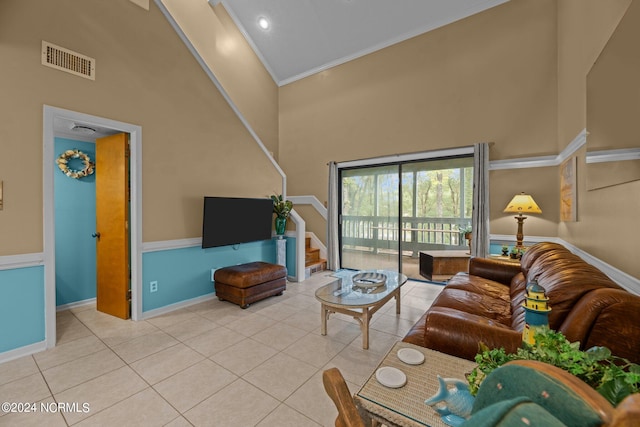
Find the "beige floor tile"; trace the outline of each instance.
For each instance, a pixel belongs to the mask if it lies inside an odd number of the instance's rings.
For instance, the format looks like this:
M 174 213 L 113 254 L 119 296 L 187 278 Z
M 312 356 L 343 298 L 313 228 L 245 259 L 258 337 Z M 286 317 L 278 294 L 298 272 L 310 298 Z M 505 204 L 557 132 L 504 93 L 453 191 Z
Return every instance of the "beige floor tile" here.
M 71 425 L 76 423 L 123 400 L 132 396 L 148 387 L 147 383 L 129 367 L 125 366 L 78 385 L 55 395 L 57 402 L 77 403 L 81 406 L 86 403 L 89 405 L 89 412 L 72 412 L 64 414 L 66 421 Z
M 168 327 L 163 328 L 164 331 L 178 340 L 182 342 L 208 331 L 216 328 L 220 326 L 214 322 L 207 319 L 201 316 L 197 315 L 189 319 Z
M 0 385 L 8 383 L 20 378 L 28 376 L 39 372 L 39 369 L 32 356 L 25 356 L 20 358 L 0 364 Z
M 369 335 L 369 349 L 365 351 L 377 353 L 382 355 L 386 355 L 396 342 L 401 341 L 403 337 L 370 328 Z M 355 349 L 362 349 L 362 339 L 356 339 L 349 344 L 349 346 Z
M 268 317 L 254 313 L 231 322 L 225 326 L 230 329 L 247 337 L 250 337 L 269 327 L 276 323 L 276 321 Z
M 165 427 L 192 427 L 192 424 L 188 421 L 182 416 L 180 416 L 175 419 L 169 423 L 164 426 Z
M 76 425 L 80 427 L 109 426 L 162 426 L 172 421 L 180 415 L 159 395 L 152 388 L 148 388 L 127 399 L 122 401 L 82 421 Z
M 155 390 L 174 407 L 183 413 L 211 396 L 218 391 L 237 379 L 238 377 L 226 369 L 215 363 L 206 359 L 162 381 L 154 386 Z
M 155 384 L 195 364 L 204 359 L 202 355 L 183 344 L 178 344 L 173 346 L 135 362 L 129 365 L 150 384 Z
M 40 353 L 34 354 L 34 358 L 42 371 L 58 365 L 63 364 L 78 358 L 95 353 L 108 348 L 95 335 L 91 334 L 88 336 L 64 343 L 58 343 L 55 347 Z
M 319 306 L 319 302 L 315 299 L 317 298 L 307 295 L 301 294 L 297 294 L 292 296 L 283 302 L 287 305 L 291 305 L 297 308 L 302 309 L 314 309 Z
M 284 404 L 282 404 L 271 413 L 256 426 L 261 427 L 270 427 L 274 426 L 283 427 L 317 427 L 321 425 Z
M 315 290 L 333 280 L 332 272 L 321 272 L 300 283 L 288 283 L 285 295 L 260 301 L 243 310 L 236 305 L 214 298 L 150 320 L 136 322 L 118 319 L 95 310 L 95 303 L 57 313 L 58 346 L 51 350 L 0 364 L 0 395 L 31 402 L 41 398 L 55 404 L 51 392 L 58 402 L 89 403 L 90 413 L 65 413 L 66 421 L 60 412 L 52 414 L 32 414 L 28 417 L 0 413 L 0 425 L 85 425 L 154 425 L 176 427 L 221 425 L 225 426 L 333 426 L 337 411 L 322 386 L 322 371 L 333 366 L 340 368 L 353 394 L 368 379 L 390 347 L 404 336 L 443 288 L 419 282 L 408 282 L 402 289 L 402 311 L 396 316 L 394 302 L 387 304 L 373 316 L 370 331 L 370 350 L 363 350 L 360 327 L 352 317 L 333 314 L 329 320 L 327 336 L 320 336 L 320 303 L 314 298 Z
M 220 302 L 209 310 L 200 310 L 196 313 L 220 325 L 226 325 L 232 322 L 253 314 L 253 313 L 243 310 L 239 306 L 226 302 Z
M 294 326 L 284 323 L 279 322 L 267 328 L 252 336 L 253 339 L 264 344 L 272 347 L 278 350 L 283 350 L 291 345 L 307 334 L 307 332 Z
M 49 405 L 55 405 L 56 403 L 52 397 L 39 401 L 30 401 L 35 403 L 35 412 L 9 413 L 0 417 L 0 426 L 23 427 L 40 427 L 44 426 L 51 427 L 66 427 L 67 425 L 62 415 L 59 411 L 52 410 L 48 412 L 42 408 L 53 408 Z
M 270 318 L 277 321 L 280 321 L 289 316 L 292 315 L 301 310 L 301 308 L 292 305 L 286 304 L 286 299 L 280 302 L 261 309 L 255 312 L 256 313 Z
M 186 340 L 184 343 L 204 356 L 209 357 L 228 348 L 233 345 L 246 338 L 245 336 L 223 326 L 221 326 L 203 333 L 193 338 Z
M 108 346 L 116 345 L 157 330 L 155 326 L 145 321 L 140 321 L 124 320 L 93 310 L 86 310 L 76 314 L 79 319 L 85 325 Z
M 320 307 L 319 302 L 315 308 L 302 310 L 282 320 L 282 322 L 299 328 L 309 332 L 313 331 L 319 328 L 321 323 Z
M 370 325 L 370 329 L 384 332 L 395 335 L 403 338 L 415 323 L 415 322 L 396 316 L 394 312 L 393 315 L 381 314 L 374 316 Z
M 56 322 L 56 345 L 58 345 L 73 341 L 77 339 L 93 335 L 93 333 L 83 324 L 78 319 L 70 310 L 65 310 L 67 311 L 58 312 Z
M 210 359 L 214 361 L 237 375 L 241 376 L 258 366 L 276 354 L 278 352 L 274 348 L 260 343 L 250 338 L 246 338 L 236 344 L 211 356 Z
M 114 353 L 111 350 L 107 349 L 74 360 L 43 371 L 45 379 L 52 392 L 55 394 L 77 385 L 124 366 L 124 362 Z
M 152 318 L 146 319 L 147 322 L 161 329 L 171 326 L 192 318 L 196 315 L 191 311 L 185 308 L 182 308 L 163 315 L 157 316 Z
M 20 378 L 0 386 L 0 400 L 3 402 L 15 403 L 22 402 L 33 402 L 41 400 L 51 396 L 49 389 L 41 374 L 39 372 L 25 377 Z
M 314 375 L 290 396 L 284 403 L 322 426 L 334 426 L 338 412 L 335 406 L 326 393 L 322 381 L 322 371 L 319 371 Z M 352 384 L 347 383 L 352 395 L 360 388 Z
M 79 313 L 83 311 L 91 310 L 95 311 L 96 309 L 96 302 L 94 301 L 89 303 L 77 306 L 74 307 L 67 311 L 70 311 L 75 314 Z
M 285 349 L 284 353 L 303 361 L 320 369 L 342 350 L 343 350 L 346 344 L 333 340 L 329 340 L 322 336 L 314 334 L 308 334 Z
M 243 376 L 242 378 L 279 400 L 283 401 L 310 378 L 313 374 L 317 372 L 317 368 L 283 353 L 279 353 Z M 286 375 L 282 374 L 286 371 Z
M 358 323 L 357 323 L 352 319 L 348 321 L 335 314 L 329 318 L 327 325 L 327 333 L 326 338 L 347 344 L 351 343 L 356 338 L 361 341 L 361 329 Z M 318 325 L 312 332 L 318 335 L 321 335 L 320 320 L 320 314 L 318 314 Z
M 375 353 L 356 346 L 348 346 L 343 350 L 321 369 L 325 370 L 332 367 L 337 367 L 341 372 L 346 381 L 350 382 L 359 386 L 362 386 L 370 376 L 383 358 L 384 354 Z
M 163 331 L 155 331 L 111 347 L 113 351 L 121 357 L 125 362 L 129 364 L 155 353 L 177 344 L 179 341 Z
M 239 379 L 184 414 L 185 418 L 195 426 L 217 427 L 244 426 L 254 426 L 275 409 L 279 404 L 278 400 L 243 380 Z

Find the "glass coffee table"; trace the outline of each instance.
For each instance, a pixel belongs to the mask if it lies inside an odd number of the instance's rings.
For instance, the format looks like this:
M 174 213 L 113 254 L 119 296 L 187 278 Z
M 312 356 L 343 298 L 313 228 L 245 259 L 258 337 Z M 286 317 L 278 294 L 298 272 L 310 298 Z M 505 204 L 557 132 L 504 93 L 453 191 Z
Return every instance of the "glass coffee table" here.
M 400 314 L 401 300 L 400 288 L 407 282 L 407 276 L 397 272 L 385 270 L 367 270 L 365 271 L 341 271 L 334 274 L 336 280 L 318 289 L 315 294 L 316 299 L 321 303 L 321 335 L 327 335 L 327 320 L 332 313 L 339 313 L 351 316 L 359 322 L 362 332 L 362 345 L 364 350 L 369 348 L 369 324 L 373 314 L 392 298 L 396 298 L 396 313 Z

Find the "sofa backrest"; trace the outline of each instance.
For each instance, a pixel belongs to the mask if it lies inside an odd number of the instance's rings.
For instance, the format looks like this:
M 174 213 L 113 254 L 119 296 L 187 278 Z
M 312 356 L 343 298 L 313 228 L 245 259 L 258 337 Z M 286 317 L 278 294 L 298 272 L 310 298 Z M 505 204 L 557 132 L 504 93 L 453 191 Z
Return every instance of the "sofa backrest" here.
M 543 242 L 532 246 L 524 254 L 521 261 L 523 274 L 515 276 L 511 284 L 512 308 L 512 327 L 524 326 L 524 308 L 522 307 L 527 283 L 535 279 L 545 289 L 551 309 L 549 316 L 549 327 L 555 330 L 559 329 L 569 313 L 583 296 L 594 290 L 604 288 L 623 289 L 614 282 L 598 269 L 572 253 L 563 246 L 555 243 Z

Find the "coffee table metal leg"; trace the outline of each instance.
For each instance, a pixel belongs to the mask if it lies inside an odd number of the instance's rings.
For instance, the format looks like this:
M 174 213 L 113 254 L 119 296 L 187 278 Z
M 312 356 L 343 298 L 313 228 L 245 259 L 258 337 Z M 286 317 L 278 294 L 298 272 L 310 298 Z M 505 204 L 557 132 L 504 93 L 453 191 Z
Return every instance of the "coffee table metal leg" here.
M 401 295 L 400 288 L 398 288 L 395 295 L 396 303 L 396 314 L 400 314 L 401 306 Z

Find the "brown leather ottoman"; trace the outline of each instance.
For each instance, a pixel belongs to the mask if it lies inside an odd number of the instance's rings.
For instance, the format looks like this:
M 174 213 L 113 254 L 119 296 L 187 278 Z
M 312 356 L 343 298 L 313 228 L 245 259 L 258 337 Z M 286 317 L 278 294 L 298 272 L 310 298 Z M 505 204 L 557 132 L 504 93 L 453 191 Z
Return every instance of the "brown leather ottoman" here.
M 249 263 L 221 268 L 215 271 L 214 276 L 215 290 L 216 294 L 220 300 L 226 300 L 239 305 L 243 309 L 247 308 L 249 304 L 275 295 L 281 295 L 286 288 L 286 276 L 287 272 L 286 267 L 264 262 L 252 262 Z

